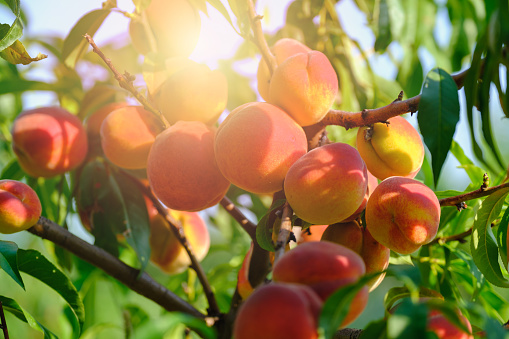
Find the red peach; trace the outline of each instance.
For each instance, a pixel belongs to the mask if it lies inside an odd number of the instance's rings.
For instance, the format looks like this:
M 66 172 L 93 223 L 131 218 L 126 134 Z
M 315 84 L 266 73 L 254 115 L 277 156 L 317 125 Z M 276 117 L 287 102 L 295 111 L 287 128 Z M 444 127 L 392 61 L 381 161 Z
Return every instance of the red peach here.
M 41 215 L 42 209 L 40 201 L 36 193 L 30 186 L 18 181 L 5 179 L 0 181 L 0 233 L 9 234 L 25 230 L 36 224 Z

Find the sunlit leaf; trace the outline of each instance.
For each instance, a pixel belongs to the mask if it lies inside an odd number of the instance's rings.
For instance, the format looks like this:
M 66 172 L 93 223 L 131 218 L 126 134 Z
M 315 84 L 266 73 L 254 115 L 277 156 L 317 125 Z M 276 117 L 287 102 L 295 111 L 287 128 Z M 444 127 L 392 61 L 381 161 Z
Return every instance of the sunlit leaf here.
M 5 24 L 0 24 L 0 51 L 2 51 L 13 44 L 17 40 L 22 37 L 23 31 L 23 26 L 21 20 L 20 0 L 5 0 L 11 10 L 16 17 L 14 21 L 11 25 Z
M 48 56 L 40 53 L 34 58 L 29 55 L 22 43 L 17 39 L 13 44 L 8 47 L 0 52 L 0 57 L 1 57 L 12 64 L 21 64 L 26 65 L 31 63 L 37 61 L 47 58 Z

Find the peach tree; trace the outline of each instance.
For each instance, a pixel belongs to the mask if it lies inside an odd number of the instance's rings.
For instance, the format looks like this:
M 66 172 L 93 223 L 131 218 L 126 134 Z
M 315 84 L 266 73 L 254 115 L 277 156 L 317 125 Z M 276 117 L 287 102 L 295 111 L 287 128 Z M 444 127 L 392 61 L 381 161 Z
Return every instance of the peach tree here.
M 444 338 L 506 338 L 509 315 L 508 171 L 509 59 L 509 3 L 504 0 L 433 1 L 357 0 L 286 0 L 283 24 L 269 34 L 266 17 L 279 15 L 253 0 L 136 0 L 126 3 L 109 0 L 81 16 L 63 36 L 44 33 L 34 36 L 22 32 L 31 23 L 22 10 L 32 4 L 18 0 L 2 0 L 0 7 L 15 19 L 0 23 L 0 234 L 0 329 L 3 337 L 86 338 Z M 235 52 L 211 69 L 192 54 L 214 12 L 239 37 Z M 113 17 L 124 17 L 125 29 L 113 42 L 97 43 L 93 38 Z M 32 104 L 31 95 L 42 92 L 52 94 L 45 107 Z M 43 68 L 53 81 L 34 80 L 31 70 Z M 26 48 L 48 53 L 31 57 Z M 238 69 L 241 63 L 254 64 L 248 71 Z

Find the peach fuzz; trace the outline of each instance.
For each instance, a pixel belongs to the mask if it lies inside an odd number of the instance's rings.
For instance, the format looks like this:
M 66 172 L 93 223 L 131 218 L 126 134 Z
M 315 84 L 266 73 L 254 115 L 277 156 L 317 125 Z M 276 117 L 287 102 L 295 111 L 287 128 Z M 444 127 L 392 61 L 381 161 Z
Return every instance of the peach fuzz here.
M 362 258 L 355 252 L 347 247 L 330 242 L 308 242 L 297 246 L 284 254 L 276 263 L 273 270 L 273 280 L 277 282 L 296 283 L 307 285 L 313 289 L 323 301 L 324 301 L 338 289 L 345 285 L 356 282 L 361 276 L 365 274 L 365 265 Z M 357 318 L 364 309 L 367 303 L 368 295 L 368 291 L 367 287 L 363 287 L 357 294 L 351 304 L 349 313 L 344 320 L 341 326 L 345 326 Z
M 199 121 L 208 124 L 214 124 L 226 107 L 228 96 L 228 89 L 226 77 L 218 70 L 212 70 L 207 66 L 194 62 L 190 62 L 181 67 L 160 85 L 153 95 L 153 101 L 170 124 L 173 124 L 179 120 L 192 121 Z
M 423 184 L 413 179 L 401 177 L 390 177 L 381 182 L 375 190 L 368 201 L 365 215 L 367 228 L 373 237 L 383 245 L 400 254 L 408 254 L 417 250 L 423 245 L 432 241 L 436 235 L 440 220 L 440 204 L 434 192 Z
M 166 57 L 181 56 L 189 56 L 194 49 L 200 35 L 201 21 L 198 11 L 194 8 L 188 0 L 174 0 L 170 1 L 162 0 L 152 0 L 147 8 L 141 13 L 140 18 L 132 19 L 129 26 L 129 32 L 134 48 L 141 54 L 147 54 L 150 52 L 156 52 Z M 153 47 L 150 42 L 153 38 Z
M 163 271 L 170 274 L 177 274 L 186 270 L 192 264 L 186 251 L 173 232 L 164 217 L 158 214 L 154 214 L 149 211 L 150 223 L 150 236 L 149 240 L 151 249 L 151 256 L 150 260 Z M 169 210 L 170 214 L 181 223 L 185 235 L 197 259 L 200 261 L 207 255 L 210 245 L 210 236 L 206 225 L 202 218 L 195 212 L 177 211 Z
M 198 211 L 212 206 L 218 203 L 226 193 L 230 184 L 223 176 L 217 166 L 214 154 L 214 138 L 215 129 L 197 121 L 180 121 L 157 136 L 150 152 L 148 160 L 147 173 L 150 185 L 158 199 L 168 207 L 175 210 Z
M 164 130 L 161 121 L 152 113 L 139 106 L 126 106 L 110 113 L 104 120 L 101 126 L 100 132 L 101 136 L 101 144 L 105 155 L 111 162 L 120 167 L 131 169 L 141 169 L 147 167 L 147 160 L 150 149 L 155 140 L 156 136 Z
M 270 81 L 269 96 L 269 102 L 280 107 L 296 120 L 299 125 L 304 126 L 312 125 L 322 120 L 333 104 L 338 90 L 338 79 L 335 71 L 330 62 L 324 54 L 318 51 L 313 51 L 306 53 L 299 53 L 290 57 L 277 67 Z
M 243 105 L 232 112 L 218 128 L 215 146 L 215 152 L 218 165 L 224 176 L 233 184 L 249 192 L 261 194 L 270 194 L 283 189 L 283 182 L 287 172 L 291 165 L 307 152 L 307 141 L 304 131 L 294 120 L 278 107 L 267 103 L 256 102 Z
M 30 186 L 18 181 L 5 179 L 0 181 L 0 233 L 9 234 L 25 230 L 36 224 L 41 215 L 42 209 L 40 201 L 35 191 Z
M 424 147 L 419 134 L 412 125 L 401 116 L 396 116 L 387 121 L 391 124 L 377 123 L 373 125 L 372 135 L 366 140 L 366 133 L 367 127 L 360 127 L 357 134 L 357 149 L 366 163 L 368 170 L 379 179 L 383 180 L 391 176 L 404 176 L 412 178 L 418 173 L 422 165 L 424 157 Z
M 63 108 L 57 107 L 45 107 L 26 111 L 17 116 L 12 127 L 12 147 L 22 169 L 32 177 L 52 177 L 73 170 L 83 162 L 87 154 L 88 148 L 88 141 L 86 132 L 80 120 Z
M 360 206 L 365 196 L 367 187 L 367 169 L 357 150 L 347 144 L 339 143 L 333 143 L 314 149 L 295 162 L 289 170 L 284 183 L 284 187 L 287 200 L 297 216 L 310 223 L 320 225 L 337 223 L 352 215 Z
M 469 333 L 464 332 L 464 331 L 453 324 L 442 314 L 436 310 L 431 310 L 428 316 L 427 330 L 434 332 L 437 335 L 439 339 L 472 339 L 475 337 L 471 334 L 472 332 L 472 328 L 470 323 L 466 317 L 461 314 L 459 314 L 460 321 L 465 324 L 469 331 Z
M 101 107 L 90 115 L 87 119 L 85 123 L 86 130 L 88 134 L 89 138 L 100 138 L 100 131 L 101 125 L 105 118 L 114 110 L 128 106 L 127 102 L 114 102 L 105 105 Z
M 271 50 L 276 60 L 276 64 L 279 65 L 287 59 L 292 56 L 299 53 L 306 53 L 311 51 L 311 49 L 297 40 L 288 38 L 284 38 L 277 41 L 273 46 Z M 269 89 L 270 85 L 271 77 L 268 67 L 264 59 L 262 58 L 259 63 L 257 73 L 257 84 L 259 93 L 264 100 L 269 101 Z
M 355 220 L 351 222 L 330 225 L 323 233 L 321 240 L 336 243 L 350 248 L 361 256 L 366 266 L 366 274 L 369 274 L 384 271 L 389 266 L 390 249 L 377 242 L 371 235 L 368 230 L 360 226 Z M 385 273 L 374 278 L 367 284 L 370 288 L 370 291 L 374 290 L 384 279 Z
M 284 338 L 301 339 L 313 339 L 318 338 L 317 330 L 319 314 L 322 307 L 322 302 L 314 292 L 308 287 L 303 285 L 276 283 L 270 283 L 256 289 L 252 295 L 240 306 L 234 325 L 233 334 L 233 339 L 280 339 Z

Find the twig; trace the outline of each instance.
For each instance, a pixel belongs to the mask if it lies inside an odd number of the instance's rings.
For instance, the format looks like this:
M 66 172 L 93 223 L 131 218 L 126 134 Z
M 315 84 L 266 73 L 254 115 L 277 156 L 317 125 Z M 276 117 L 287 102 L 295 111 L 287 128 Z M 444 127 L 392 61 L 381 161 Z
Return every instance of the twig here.
M 262 30 L 261 23 L 262 16 L 256 14 L 255 8 L 252 0 L 247 0 L 248 10 L 248 15 L 250 20 L 251 26 L 254 36 L 254 41 L 256 44 L 262 55 L 262 57 L 265 61 L 269 70 L 270 74 L 272 75 L 277 66 L 276 60 L 269 47 Z
M 92 47 L 94 52 L 102 59 L 112 72 L 115 78 L 118 82 L 120 87 L 130 92 L 144 107 L 146 109 L 156 115 L 160 119 L 162 123 L 164 128 L 169 127 L 169 124 L 160 111 L 155 108 L 142 94 L 137 91 L 133 84 L 134 77 L 126 71 L 122 76 L 114 66 L 109 58 L 108 59 L 95 43 L 93 39 L 90 35 L 86 34 L 84 36 Z
M 45 218 L 41 217 L 36 225 L 28 229 L 29 232 L 44 239 L 47 239 L 80 258 L 99 268 L 132 290 L 144 296 L 158 304 L 169 312 L 177 311 L 184 312 L 193 316 L 204 319 L 205 315 L 181 298 L 154 280 L 145 272 L 140 274 L 139 270 L 132 268 L 104 250 L 88 243 L 71 233 L 52 221 Z
M 457 206 L 463 202 L 466 201 L 482 197 L 487 196 L 499 190 L 509 187 L 509 183 L 505 183 L 500 185 L 487 188 L 483 185 L 478 189 L 474 191 L 463 194 L 456 196 L 440 199 L 439 198 L 440 206 Z
M 280 257 L 285 253 L 286 246 L 289 240 L 292 229 L 291 217 L 293 213 L 293 211 L 287 201 L 283 208 L 283 212 L 281 218 L 281 226 L 277 238 L 275 257 L 274 262 L 277 262 Z
M 2 302 L 0 300 L 0 328 L 2 329 L 4 337 L 4 339 L 9 339 L 9 333 L 8 335 L 7 325 L 4 314 Z
M 191 268 L 195 271 L 200 282 L 203 287 L 207 300 L 209 304 L 208 315 L 212 317 L 219 317 L 221 313 L 213 292 L 211 286 L 201 265 L 195 255 L 190 244 L 185 235 L 182 226 L 179 221 L 172 217 L 168 211 L 155 196 L 150 188 L 146 186 L 140 181 L 125 171 L 121 170 L 119 172 L 128 178 L 139 187 L 143 194 L 147 196 L 150 199 L 160 215 L 163 216 L 170 226 L 170 228 L 186 251 L 191 261 Z
M 388 119 L 408 112 L 412 113 L 417 112 L 421 96 L 420 95 L 404 100 L 399 100 L 401 97 L 401 93 L 396 100 L 385 106 L 373 109 L 365 109 L 360 112 L 350 112 L 338 110 L 330 110 L 327 114 L 318 124 L 323 125 L 337 125 L 342 126 L 348 129 L 358 127 L 370 125 L 379 122 L 388 120 Z M 463 71 L 452 76 L 459 90 L 463 87 L 463 83 L 469 69 Z
M 249 235 L 254 242 L 256 239 L 256 225 L 247 219 L 245 215 L 242 212 L 230 199 L 225 196 L 220 202 L 221 206 L 232 216 Z
M 473 228 L 470 228 L 470 229 L 458 234 L 445 237 L 436 237 L 434 240 L 427 244 L 427 246 L 429 246 L 437 243 L 442 245 L 443 244 L 447 242 L 455 241 L 464 242 L 464 238 L 471 235 Z

